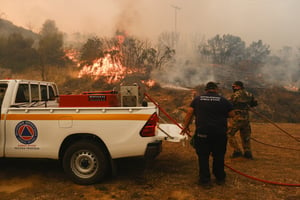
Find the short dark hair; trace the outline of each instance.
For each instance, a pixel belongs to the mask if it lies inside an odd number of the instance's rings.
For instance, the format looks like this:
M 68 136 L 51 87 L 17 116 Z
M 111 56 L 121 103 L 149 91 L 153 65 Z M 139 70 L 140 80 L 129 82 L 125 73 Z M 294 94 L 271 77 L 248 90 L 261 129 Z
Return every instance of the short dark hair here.
M 218 87 L 217 83 L 213 82 L 208 82 L 206 85 L 205 90 L 207 90 L 214 89 L 212 90 L 217 89 L 218 89 Z
M 241 86 L 239 87 L 244 88 L 244 86 L 243 82 L 239 81 L 236 81 L 232 84 L 234 85 Z

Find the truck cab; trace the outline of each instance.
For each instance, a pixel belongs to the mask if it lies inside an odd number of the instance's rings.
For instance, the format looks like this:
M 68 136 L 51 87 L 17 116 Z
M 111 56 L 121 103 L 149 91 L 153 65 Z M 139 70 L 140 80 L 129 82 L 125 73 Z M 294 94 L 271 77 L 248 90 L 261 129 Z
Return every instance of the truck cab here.
M 27 107 L 46 106 L 44 107 L 51 106 L 57 106 L 58 89 L 55 83 L 49 82 L 39 81 L 17 80 L 0 80 L 0 88 L 1 92 L 0 96 L 2 100 L 6 104 L 2 105 L 3 108 L 14 107 Z M 10 86 L 8 89 L 8 84 Z M 2 99 L 5 97 L 7 99 Z
M 8 138 L 5 134 L 8 128 L 6 122 L 6 115 L 9 109 L 16 108 L 21 108 L 44 107 L 58 107 L 58 90 L 56 84 L 52 82 L 39 81 L 29 80 L 14 80 L 8 79 L 6 80 L 0 80 L 0 101 L 1 105 L 0 109 L 1 113 L 0 132 L 0 156 L 3 157 L 5 156 L 5 151 L 6 143 Z

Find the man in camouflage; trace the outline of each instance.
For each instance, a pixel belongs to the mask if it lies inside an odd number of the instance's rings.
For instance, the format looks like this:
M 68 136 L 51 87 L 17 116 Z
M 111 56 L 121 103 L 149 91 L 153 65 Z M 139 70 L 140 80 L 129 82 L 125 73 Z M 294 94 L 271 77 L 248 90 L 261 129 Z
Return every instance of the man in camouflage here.
M 257 102 L 254 97 L 253 94 L 245 90 L 242 81 L 235 81 L 232 86 L 233 92 L 234 92 L 231 96 L 230 101 L 233 105 L 235 116 L 229 120 L 227 135 L 228 135 L 228 141 L 230 145 L 234 150 L 234 151 L 231 157 L 233 158 L 240 157 L 244 155 L 244 157 L 249 159 L 253 159 L 251 148 L 250 140 L 251 134 L 251 128 L 249 118 L 249 108 L 252 107 L 257 106 Z M 238 144 L 237 139 L 236 141 L 235 135 L 239 130 L 244 154 L 242 154 L 242 151 Z

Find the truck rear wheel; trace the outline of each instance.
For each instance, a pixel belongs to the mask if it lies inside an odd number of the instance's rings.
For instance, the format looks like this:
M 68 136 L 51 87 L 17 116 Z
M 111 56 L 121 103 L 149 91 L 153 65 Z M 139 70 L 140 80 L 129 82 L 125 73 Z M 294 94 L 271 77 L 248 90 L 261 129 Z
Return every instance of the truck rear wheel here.
M 67 175 L 74 182 L 78 184 L 83 185 L 93 184 L 97 182 L 102 180 L 107 174 L 109 168 L 109 164 L 108 159 L 103 149 L 100 145 L 90 141 L 80 141 L 68 147 L 63 157 L 63 162 L 62 160 L 64 170 Z

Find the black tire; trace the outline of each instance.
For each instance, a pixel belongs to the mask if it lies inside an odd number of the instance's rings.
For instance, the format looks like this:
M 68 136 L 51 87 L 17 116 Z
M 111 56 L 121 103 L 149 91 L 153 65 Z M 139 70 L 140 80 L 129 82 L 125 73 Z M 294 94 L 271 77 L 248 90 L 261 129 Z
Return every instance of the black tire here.
M 109 166 L 108 158 L 100 144 L 96 144 L 95 142 L 89 141 L 79 141 L 69 146 L 65 152 L 62 161 L 64 170 L 68 177 L 74 182 L 81 185 L 86 185 L 93 184 L 102 180 L 106 176 L 108 172 Z

